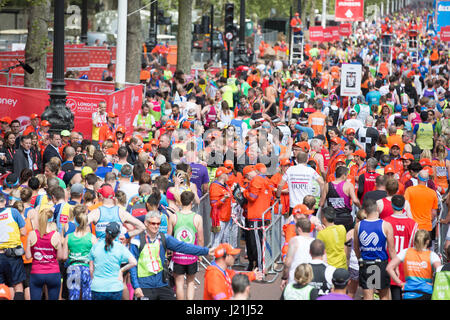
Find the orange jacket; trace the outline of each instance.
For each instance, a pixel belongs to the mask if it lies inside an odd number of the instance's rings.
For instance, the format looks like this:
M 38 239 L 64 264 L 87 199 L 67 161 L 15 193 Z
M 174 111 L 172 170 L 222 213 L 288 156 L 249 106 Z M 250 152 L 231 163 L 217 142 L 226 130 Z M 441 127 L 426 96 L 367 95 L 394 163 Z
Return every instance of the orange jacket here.
M 280 198 L 280 202 L 282 206 L 282 214 L 287 214 L 289 211 L 289 194 L 281 194 Z M 276 188 L 281 181 L 282 179 L 282 175 L 280 172 L 276 172 L 271 178 L 271 180 Z M 288 184 L 285 184 L 282 190 L 288 190 Z M 278 212 L 278 204 L 275 208 L 275 212 Z
M 205 274 L 204 285 L 204 295 L 203 300 L 229 300 L 233 296 L 233 292 L 231 284 L 232 279 L 234 275 L 239 273 L 231 269 L 227 269 L 224 271 L 221 269 L 213 262 L 213 264 L 207 267 Z M 250 281 L 254 281 L 256 278 L 255 272 L 248 272 L 247 274 Z
M 267 210 L 271 205 L 272 200 L 273 196 L 273 189 L 270 184 L 268 179 L 258 175 L 253 178 L 250 182 L 248 188 L 244 192 L 244 197 L 247 198 L 248 202 L 247 218 L 250 220 L 255 219 L 261 219 L 263 212 Z M 271 214 L 270 210 L 264 214 L 264 219 L 271 219 Z
M 113 130 L 111 130 L 109 126 L 107 124 L 103 126 L 102 126 L 99 131 L 99 142 L 100 146 L 104 142 L 106 141 L 108 136 L 111 135 L 114 137 L 115 137 L 115 129 Z
M 228 186 L 225 186 L 216 181 L 214 181 L 210 186 L 209 192 L 210 196 L 210 203 L 211 207 L 216 206 L 220 211 L 220 215 L 219 217 L 220 221 L 226 222 L 230 220 L 231 216 L 231 205 L 233 196 L 231 191 Z M 229 197 L 225 200 L 224 196 L 229 193 Z

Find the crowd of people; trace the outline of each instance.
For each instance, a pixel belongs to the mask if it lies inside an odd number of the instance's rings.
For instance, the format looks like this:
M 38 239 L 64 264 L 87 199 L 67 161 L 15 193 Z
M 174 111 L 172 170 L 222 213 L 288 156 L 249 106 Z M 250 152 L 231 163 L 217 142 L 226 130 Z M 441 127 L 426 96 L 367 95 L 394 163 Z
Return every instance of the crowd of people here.
M 213 74 L 210 63 L 194 77 L 177 70 L 173 75 L 156 61 L 144 65 L 146 90 L 145 100 L 130 129 L 117 123 L 117 117 L 103 101 L 92 116 L 92 132 L 83 134 L 74 130 L 52 131 L 50 122 L 35 114 L 29 115 L 31 124 L 23 129 L 19 120 L 2 117 L 0 132 L 0 297 L 18 300 L 64 299 L 69 300 L 194 300 L 196 277 L 201 257 L 207 262 L 203 291 L 204 300 L 249 299 L 251 281 L 264 279 L 265 271 L 263 230 L 280 214 L 282 218 L 282 262 L 281 300 L 345 300 L 362 299 L 449 299 L 448 285 L 450 233 L 443 244 L 439 240 L 439 226 L 450 223 L 447 213 L 450 163 L 449 53 L 448 44 L 418 28 L 418 62 L 413 62 L 407 47 L 409 33 L 404 27 L 417 18 L 413 25 L 426 21 L 427 11 L 422 8 L 407 8 L 388 17 L 392 23 L 392 63 L 380 60 L 381 22 L 358 26 L 354 35 L 342 41 L 318 45 L 306 43 L 304 60 L 294 65 L 276 61 L 265 61 L 224 73 L 225 68 Z M 362 64 L 361 94 L 355 97 L 341 96 L 340 73 L 343 62 Z M 244 271 L 238 272 L 232 268 L 242 258 L 249 262 Z M 206 216 L 196 209 L 206 200 L 211 214 Z M 209 219 L 210 230 L 204 229 L 204 219 Z

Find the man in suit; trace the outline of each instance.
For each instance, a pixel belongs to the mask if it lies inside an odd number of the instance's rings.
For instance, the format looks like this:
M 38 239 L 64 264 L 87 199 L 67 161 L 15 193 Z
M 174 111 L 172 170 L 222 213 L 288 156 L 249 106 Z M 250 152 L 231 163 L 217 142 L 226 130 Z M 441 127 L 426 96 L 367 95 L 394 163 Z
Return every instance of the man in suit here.
M 40 165 L 38 156 L 35 150 L 31 148 L 31 136 L 20 136 L 20 146 L 16 151 L 13 157 L 13 172 L 19 177 L 23 169 L 28 168 L 32 170 L 34 174 L 40 173 Z
M 59 148 L 61 147 L 61 141 L 62 143 L 61 137 L 59 133 L 50 133 L 49 135 L 50 143 L 46 148 L 44 151 L 43 156 L 43 165 L 45 166 L 46 163 L 49 162 L 52 157 L 58 157 L 61 161 L 62 162 L 63 161 L 62 157 L 59 152 Z

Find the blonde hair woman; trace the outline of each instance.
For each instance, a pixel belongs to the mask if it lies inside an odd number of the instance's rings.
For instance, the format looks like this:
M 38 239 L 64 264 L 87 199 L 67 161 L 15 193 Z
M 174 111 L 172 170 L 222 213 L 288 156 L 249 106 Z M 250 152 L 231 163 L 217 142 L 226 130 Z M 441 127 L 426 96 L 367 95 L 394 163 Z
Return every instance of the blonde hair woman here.
M 421 229 L 417 231 L 414 237 L 414 246 L 400 251 L 399 254 L 390 261 L 386 268 L 393 281 L 397 283 L 402 288 L 403 294 L 403 299 L 416 300 L 430 300 L 433 290 L 433 274 L 438 267 L 441 266 L 441 261 L 438 255 L 427 248 L 431 241 L 431 237 L 429 232 Z M 402 282 L 395 271 L 402 261 L 403 264 L 406 282 Z
M 73 212 L 77 226 L 74 232 L 70 233 L 65 237 L 63 246 L 64 252 L 64 259 L 68 261 L 69 266 L 67 269 L 67 283 L 69 295 L 69 300 L 91 300 L 91 278 L 89 268 L 89 253 L 93 245 L 97 242 L 97 238 L 91 233 L 88 225 L 87 208 L 85 205 L 74 205 Z
M 313 271 L 311 265 L 308 263 L 303 263 L 298 265 L 295 271 L 294 275 L 295 283 L 289 283 L 284 290 L 281 297 L 281 300 L 316 300 L 318 296 L 318 289 L 309 284 L 313 278 Z
M 55 223 L 47 221 L 53 217 L 53 211 L 50 209 L 44 209 L 39 213 L 38 224 L 38 228 L 30 232 L 28 236 L 25 257 L 29 259 L 33 258 L 30 277 L 30 296 L 31 300 L 41 300 L 42 290 L 45 284 L 47 288 L 49 300 L 58 300 L 61 286 L 61 275 L 58 260 L 63 260 L 63 252 L 60 234 L 56 230 L 57 228 Z

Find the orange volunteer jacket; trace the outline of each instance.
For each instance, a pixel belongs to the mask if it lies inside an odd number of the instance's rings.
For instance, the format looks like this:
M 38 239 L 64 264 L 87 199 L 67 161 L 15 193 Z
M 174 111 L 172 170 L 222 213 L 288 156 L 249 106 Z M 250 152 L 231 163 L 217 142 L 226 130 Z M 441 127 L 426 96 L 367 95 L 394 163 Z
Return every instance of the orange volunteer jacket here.
M 258 175 L 253 178 L 250 182 L 248 188 L 244 192 L 244 197 L 248 199 L 247 215 L 247 219 L 252 220 L 261 219 L 263 212 L 267 210 L 271 205 L 273 194 L 272 188 L 269 183 L 269 181 L 262 177 Z M 271 214 L 270 209 L 264 216 L 264 218 L 270 220 L 271 218 Z
M 230 220 L 231 216 L 231 205 L 233 196 L 231 191 L 228 186 L 222 184 L 215 180 L 210 186 L 209 192 L 210 196 L 210 201 L 211 207 L 216 206 L 220 212 L 219 217 L 220 221 L 226 222 Z M 231 196 L 225 200 L 224 197 L 227 193 Z

